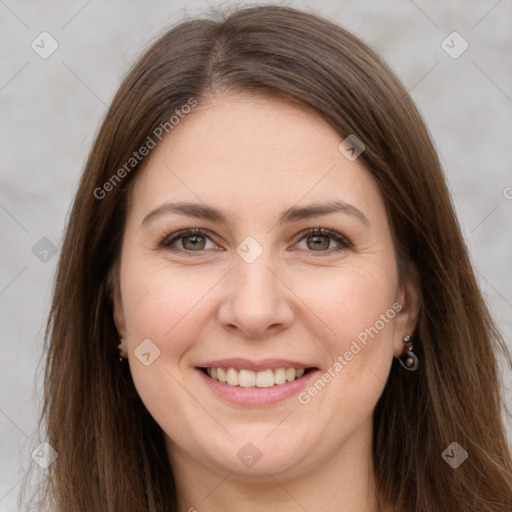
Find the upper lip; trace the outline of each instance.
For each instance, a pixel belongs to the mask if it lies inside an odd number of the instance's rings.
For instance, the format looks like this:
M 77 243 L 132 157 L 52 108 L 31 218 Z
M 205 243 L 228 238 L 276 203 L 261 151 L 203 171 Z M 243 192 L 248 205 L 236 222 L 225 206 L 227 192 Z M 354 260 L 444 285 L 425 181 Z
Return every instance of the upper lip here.
M 261 371 L 269 369 L 286 368 L 304 369 L 313 368 L 313 365 L 307 363 L 282 359 L 264 359 L 256 361 L 252 361 L 244 358 L 228 358 L 209 361 L 197 365 L 198 368 L 233 368 L 238 370 L 245 369 L 255 371 Z

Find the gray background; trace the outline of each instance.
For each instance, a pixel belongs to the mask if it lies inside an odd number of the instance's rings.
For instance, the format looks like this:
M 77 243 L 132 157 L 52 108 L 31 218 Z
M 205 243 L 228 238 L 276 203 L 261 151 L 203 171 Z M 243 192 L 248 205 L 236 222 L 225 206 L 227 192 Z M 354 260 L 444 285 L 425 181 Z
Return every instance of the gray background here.
M 1 239 L 0 308 L 1 322 L 0 389 L 0 512 L 15 510 L 22 475 L 32 463 L 31 452 L 42 440 L 35 431 L 40 395 L 40 358 L 44 325 L 49 306 L 52 280 L 59 255 L 40 253 L 48 242 L 38 242 L 45 236 L 59 249 L 66 217 L 93 135 L 124 73 L 142 49 L 167 26 L 186 15 L 199 15 L 209 8 L 207 1 L 186 2 L 98 0 L 46 1 L 0 0 L 0 227 Z M 512 212 L 512 180 L 512 76 L 509 57 L 512 53 L 512 4 L 511 0 L 451 1 L 446 2 L 398 0 L 391 2 L 372 0 L 310 0 L 310 8 L 352 30 L 384 56 L 412 94 L 428 124 L 439 151 L 467 243 L 482 289 L 508 345 L 512 347 L 512 236 L 509 222 Z M 30 46 L 42 31 L 48 31 L 60 46 L 48 59 L 42 59 Z M 470 47 L 455 60 L 440 45 L 452 31 L 458 31 Z M 506 376 L 507 400 L 512 399 L 510 374 Z M 306 2 L 296 1 L 290 5 L 308 8 Z M 227 4 L 210 0 L 212 6 Z

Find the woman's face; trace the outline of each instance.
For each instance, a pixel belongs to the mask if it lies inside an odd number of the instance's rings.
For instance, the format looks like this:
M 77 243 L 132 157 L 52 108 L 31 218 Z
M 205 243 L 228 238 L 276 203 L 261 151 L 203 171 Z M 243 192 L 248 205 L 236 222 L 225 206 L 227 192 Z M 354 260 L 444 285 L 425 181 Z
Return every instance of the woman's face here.
M 407 280 L 399 287 L 393 241 L 383 202 L 374 180 L 359 159 L 349 160 L 338 148 L 342 140 L 322 119 L 274 99 L 241 95 L 223 95 L 198 106 L 157 145 L 133 187 L 124 236 L 120 270 L 120 300 L 115 301 L 115 319 L 127 350 L 131 374 L 142 401 L 165 433 L 170 460 L 177 465 L 187 460 L 215 471 L 264 476 L 268 474 L 288 476 L 304 474 L 344 453 L 356 457 L 370 447 L 372 413 L 387 380 L 393 356 L 403 352 L 402 336 L 414 330 L 414 290 Z M 190 229 L 201 229 L 200 234 L 178 233 Z

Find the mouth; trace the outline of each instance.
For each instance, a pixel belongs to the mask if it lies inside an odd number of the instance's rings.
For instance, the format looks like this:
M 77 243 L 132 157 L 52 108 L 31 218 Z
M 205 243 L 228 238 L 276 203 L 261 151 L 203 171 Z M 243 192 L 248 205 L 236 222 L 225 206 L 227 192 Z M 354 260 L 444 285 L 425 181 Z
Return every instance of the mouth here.
M 256 362 L 243 358 L 232 358 L 206 362 L 194 367 L 200 379 L 215 396 L 232 405 L 246 408 L 271 406 L 292 398 L 313 382 L 320 372 L 319 368 L 311 366 L 303 362 L 280 359 L 268 359 Z
M 235 387 L 250 388 L 267 388 L 278 387 L 290 382 L 298 381 L 317 368 L 298 368 L 288 367 L 270 368 L 258 371 L 243 368 L 239 369 L 231 367 L 199 367 L 198 369 L 213 380 Z
M 202 361 L 195 367 L 196 373 L 202 382 L 216 398 L 228 403 L 245 408 L 250 407 L 266 407 L 291 399 L 313 382 L 320 373 L 319 368 L 304 361 L 293 361 L 286 359 L 269 358 L 260 360 L 253 360 L 242 357 L 231 357 L 231 358 Z

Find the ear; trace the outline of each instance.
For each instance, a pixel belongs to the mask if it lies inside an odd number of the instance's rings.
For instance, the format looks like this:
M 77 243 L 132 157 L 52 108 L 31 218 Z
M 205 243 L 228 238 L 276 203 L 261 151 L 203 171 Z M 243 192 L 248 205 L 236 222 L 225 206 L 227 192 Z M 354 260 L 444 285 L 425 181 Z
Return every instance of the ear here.
M 114 322 L 117 330 L 121 338 L 126 337 L 126 325 L 124 312 L 123 308 L 120 288 L 119 267 L 116 262 L 109 271 L 108 278 L 107 277 L 109 294 L 112 304 Z
M 421 287 L 418 269 L 415 263 L 410 260 L 403 271 L 402 279 L 399 285 L 396 301 L 403 307 L 396 316 L 395 325 L 394 354 L 397 357 L 404 353 L 404 344 L 402 339 L 406 334 L 413 335 L 417 325 L 422 298 L 421 297 Z
M 115 293 L 112 298 L 113 306 L 113 311 L 114 321 L 118 332 L 121 338 L 124 338 L 126 335 L 126 329 L 124 313 L 121 299 L 119 294 Z

